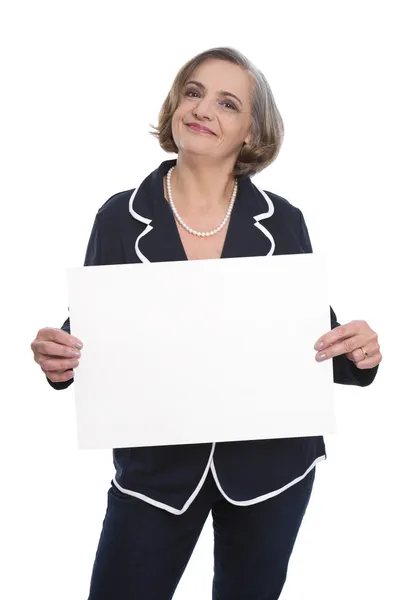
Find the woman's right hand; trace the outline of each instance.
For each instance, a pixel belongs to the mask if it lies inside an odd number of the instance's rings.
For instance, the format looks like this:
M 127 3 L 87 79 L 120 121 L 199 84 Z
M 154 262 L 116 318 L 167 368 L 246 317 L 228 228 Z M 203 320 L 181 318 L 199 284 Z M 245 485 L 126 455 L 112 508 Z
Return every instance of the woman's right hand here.
M 40 366 L 43 371 L 50 381 L 55 382 L 64 382 L 74 378 L 74 373 L 73 369 L 79 365 L 80 351 L 75 345 L 81 341 L 61 329 L 45 327 L 39 330 L 36 337 L 31 346 L 34 355 L 34 359 Z

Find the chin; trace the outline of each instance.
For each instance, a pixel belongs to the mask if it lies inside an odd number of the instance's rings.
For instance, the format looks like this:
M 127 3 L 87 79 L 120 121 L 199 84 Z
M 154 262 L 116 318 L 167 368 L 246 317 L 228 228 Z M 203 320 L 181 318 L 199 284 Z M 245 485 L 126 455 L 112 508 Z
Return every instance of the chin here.
M 210 148 L 204 148 L 206 147 L 201 148 L 192 146 L 193 145 L 185 144 L 179 148 L 180 153 L 184 153 L 189 156 L 189 155 L 193 156 L 202 157 L 200 156 L 208 157 L 213 160 L 217 160 L 219 158 L 215 154 L 210 151 Z
M 187 136 L 180 136 L 175 143 L 180 151 L 201 155 L 203 154 L 205 155 L 210 153 L 212 146 L 209 141 L 204 139 L 205 138 L 195 140 L 191 139 L 187 139 Z

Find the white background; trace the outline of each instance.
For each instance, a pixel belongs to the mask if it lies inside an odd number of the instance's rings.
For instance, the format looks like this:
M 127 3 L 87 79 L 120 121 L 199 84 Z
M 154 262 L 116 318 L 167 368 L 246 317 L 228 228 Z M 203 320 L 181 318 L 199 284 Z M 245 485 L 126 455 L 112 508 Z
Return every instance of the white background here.
M 2 570 L 0 596 L 9 600 L 32 598 L 66 600 L 87 598 L 90 575 L 106 505 L 106 493 L 114 472 L 110 451 L 77 451 L 73 390 L 54 391 L 33 359 L 30 344 L 42 326 L 60 327 L 67 315 L 66 267 L 82 265 L 91 227 L 98 208 L 115 192 L 133 188 L 166 157 L 148 131 L 180 65 L 196 53 L 212 46 L 231 45 L 242 51 L 263 70 L 271 86 L 286 127 L 286 139 L 277 161 L 254 180 L 268 190 L 283 196 L 303 211 L 315 250 L 334 253 L 330 301 L 342 323 L 364 318 L 378 333 L 384 358 L 376 381 L 368 389 L 335 385 L 339 435 L 327 439 L 328 461 L 319 465 L 312 499 L 292 557 L 283 599 L 399 598 L 398 561 L 399 516 L 397 420 L 399 395 L 396 371 L 400 352 L 398 314 L 399 117 L 398 64 L 399 48 L 395 1 L 292 1 L 239 3 L 129 2 L 16 0 L 3 3 L 0 16 L 1 70 L 1 225 L 2 307 L 1 530 Z M 210 598 L 212 571 L 212 533 L 209 521 L 173 600 Z

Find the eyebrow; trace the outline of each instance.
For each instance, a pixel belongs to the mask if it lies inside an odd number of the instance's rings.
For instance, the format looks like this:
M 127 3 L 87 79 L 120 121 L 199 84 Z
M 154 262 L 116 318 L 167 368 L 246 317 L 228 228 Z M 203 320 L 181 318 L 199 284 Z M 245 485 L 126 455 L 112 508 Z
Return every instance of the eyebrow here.
M 230 92 L 222 90 L 221 91 L 220 89 L 219 94 L 223 96 L 229 96 L 235 98 L 240 104 L 242 107 L 242 101 L 234 94 Z M 189 80 L 191 81 L 187 81 L 185 85 L 194 84 L 201 88 L 203 90 L 205 90 L 205 86 L 201 83 L 197 81 L 193 80 Z

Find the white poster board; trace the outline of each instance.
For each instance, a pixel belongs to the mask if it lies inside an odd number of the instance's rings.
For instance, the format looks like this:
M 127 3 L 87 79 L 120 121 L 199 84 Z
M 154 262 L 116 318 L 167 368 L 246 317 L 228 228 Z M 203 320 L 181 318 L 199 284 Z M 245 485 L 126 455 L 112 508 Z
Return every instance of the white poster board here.
M 331 328 L 328 293 L 328 257 L 316 253 L 296 255 L 69 268 L 67 272 L 71 333 L 82 340 L 84 346 L 74 382 L 79 447 L 83 449 L 129 447 L 308 436 L 332 433 L 334 429 L 332 359 L 319 364 L 315 359 L 314 343 Z

